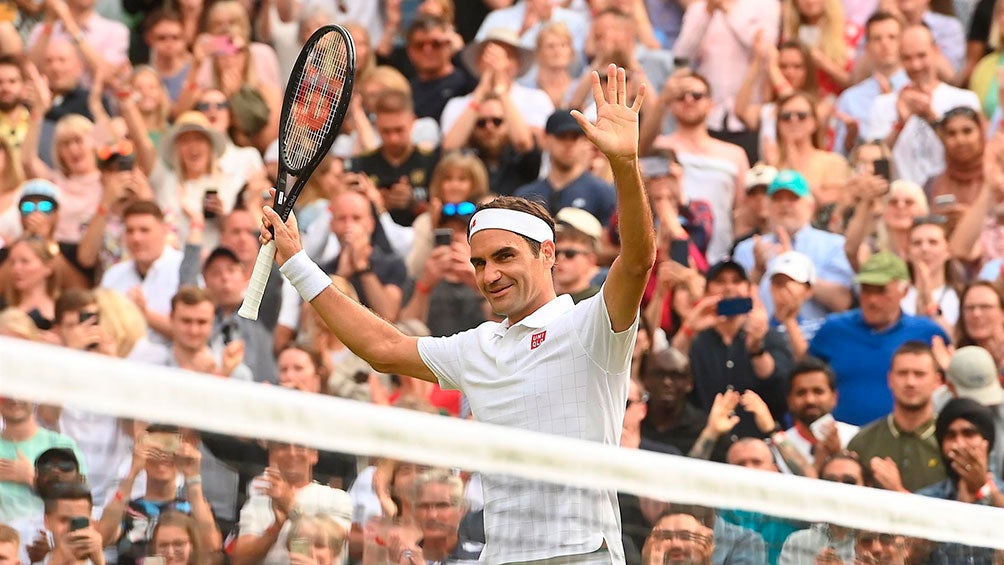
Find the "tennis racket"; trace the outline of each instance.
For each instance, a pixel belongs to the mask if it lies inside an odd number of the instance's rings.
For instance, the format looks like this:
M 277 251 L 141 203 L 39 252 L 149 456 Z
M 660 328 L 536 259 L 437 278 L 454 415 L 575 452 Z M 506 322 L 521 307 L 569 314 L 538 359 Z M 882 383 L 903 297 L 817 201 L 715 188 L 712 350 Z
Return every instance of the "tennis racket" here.
M 353 41 L 347 30 L 339 25 L 327 25 L 314 32 L 302 49 L 291 72 L 281 111 L 279 137 L 279 167 L 273 208 L 284 222 L 292 211 L 296 200 L 310 176 L 326 155 L 339 131 L 347 110 L 352 93 L 355 69 L 355 53 Z M 275 242 L 270 240 L 259 252 L 246 295 L 238 313 L 242 317 L 253 320 L 257 319 L 259 308 L 274 260 Z M 296 177 L 287 189 L 287 179 Z

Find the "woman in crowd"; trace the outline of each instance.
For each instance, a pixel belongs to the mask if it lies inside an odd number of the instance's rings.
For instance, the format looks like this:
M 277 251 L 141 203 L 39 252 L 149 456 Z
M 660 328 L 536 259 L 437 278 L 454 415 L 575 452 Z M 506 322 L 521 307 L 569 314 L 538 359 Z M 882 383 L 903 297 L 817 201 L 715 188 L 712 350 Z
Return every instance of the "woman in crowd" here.
M 55 232 L 55 240 L 78 243 L 84 232 L 84 227 L 98 207 L 103 190 L 94 137 L 94 123 L 79 114 L 68 114 L 57 122 L 54 131 L 52 153 L 56 168 L 51 170 L 38 156 L 38 147 L 44 115 L 51 104 L 51 99 L 45 101 L 37 97 L 32 107 L 32 117 L 22 149 L 22 157 L 27 177 L 51 180 L 59 189 L 59 220 Z
M 99 287 L 92 291 L 97 302 L 99 314 L 99 325 L 114 342 L 116 355 L 122 358 L 126 358 L 140 340 L 147 335 L 147 324 L 142 312 L 134 302 L 118 291 Z
M 961 276 L 958 266 L 951 259 L 946 232 L 946 219 L 942 216 L 927 216 L 915 219 L 909 232 L 906 258 L 908 263 L 911 275 L 911 285 L 906 295 L 901 301 L 901 307 L 905 313 L 930 317 L 945 328 L 946 333 L 950 333 L 959 316 L 959 299 L 957 291 Z
M 411 278 L 418 278 L 434 245 L 433 228 L 438 226 L 442 217 L 466 216 L 473 213 L 474 206 L 489 193 L 488 174 L 481 160 L 471 154 L 453 152 L 444 156 L 434 169 L 430 183 L 430 209 L 417 216 L 413 224 L 414 232 L 414 241 L 406 262 Z
M 277 359 L 278 371 L 278 384 L 283 387 L 299 390 L 305 392 L 320 393 L 325 390 L 330 372 L 330 362 L 323 357 L 317 350 L 307 346 L 295 345 L 290 345 L 280 352 Z
M 831 95 L 836 95 L 845 88 L 851 85 L 850 73 L 859 43 L 863 35 L 863 29 L 858 25 L 846 20 L 844 16 L 843 6 L 840 0 L 784 0 L 782 7 L 782 19 L 783 23 L 782 40 L 798 40 L 809 48 L 812 59 L 818 69 L 818 79 L 822 92 Z
M 807 48 L 797 41 L 784 42 L 777 48 L 768 44 L 761 36 L 757 38 L 755 49 L 756 55 L 749 66 L 743 83 L 736 96 L 733 110 L 749 130 L 759 130 L 760 155 L 762 160 L 775 164 L 778 159 L 777 134 L 777 98 L 797 90 L 808 93 L 818 100 L 817 111 L 817 123 L 826 124 L 833 108 L 833 98 L 820 95 L 814 63 Z M 761 94 L 762 104 L 753 103 L 757 85 L 767 86 Z
M 964 208 L 974 203 L 983 187 L 984 175 L 983 161 L 987 145 L 982 117 L 970 107 L 957 107 L 946 112 L 937 124 L 936 131 L 944 146 L 945 170 L 941 174 L 929 179 L 924 188 L 935 212 L 949 216 L 956 221 Z
M 915 218 L 928 215 L 930 211 L 922 189 L 917 185 L 905 180 L 898 180 L 891 183 L 888 188 L 887 195 L 883 196 L 883 180 L 869 173 L 857 186 L 855 196 L 859 200 L 846 232 L 845 251 L 852 266 L 856 268 L 865 262 L 870 255 L 886 249 L 905 259 L 909 249 L 909 235 Z
M 146 126 L 147 134 L 153 144 L 157 146 L 169 127 L 171 104 L 168 92 L 155 69 L 145 65 L 134 68 L 129 85 L 134 93 L 138 109 Z
M 990 353 L 999 368 L 1004 368 L 1004 296 L 993 282 L 981 280 L 969 284 L 962 293 L 960 301 L 960 314 L 955 329 L 954 342 L 957 348 L 972 345 L 980 346 Z
M 196 522 L 193 518 L 181 512 L 169 510 L 160 515 L 152 533 L 149 548 L 149 554 L 161 556 L 165 559 L 165 565 L 208 565 L 210 561 L 209 556 L 202 548 Z
M 9 267 L 9 278 L 3 282 L 3 299 L 5 306 L 14 307 L 28 314 L 39 329 L 45 331 L 52 330 L 55 310 L 55 301 L 61 288 L 54 265 L 57 255 L 44 239 L 28 237 L 13 242 L 9 247 L 5 267 Z
M 999 119 L 998 111 L 1000 107 L 1000 87 L 999 68 L 1004 62 L 1004 7 L 1004 2 L 996 2 L 994 5 L 989 46 L 993 50 L 981 58 L 974 68 L 969 81 L 969 89 L 973 91 L 979 96 L 982 110 L 984 115 L 990 118 L 992 124 L 998 123 Z
M 18 202 L 20 195 L 19 187 L 24 180 L 24 172 L 21 161 L 13 150 L 7 138 L 0 136 L 0 239 L 10 241 L 17 238 L 21 232 L 20 215 L 18 208 Z
M 261 174 L 264 166 L 262 155 L 255 147 L 241 147 L 234 143 L 233 113 L 231 104 L 225 93 L 216 89 L 208 89 L 200 92 L 195 105 L 195 110 L 206 116 L 211 127 L 223 137 L 225 144 L 225 148 L 219 160 L 220 167 L 224 174 L 235 176 L 244 179 Z
M 817 217 L 822 216 L 833 208 L 841 199 L 841 191 L 850 175 L 848 163 L 843 156 L 823 149 L 824 124 L 819 121 L 816 103 L 808 93 L 796 91 L 782 97 L 777 103 L 777 139 L 779 150 L 778 161 L 776 165 L 779 169 L 793 169 L 803 174 L 810 185 L 817 209 Z
M 218 220 L 231 211 L 243 184 L 243 179 L 237 176 L 224 174 L 219 162 L 225 148 L 225 141 L 222 135 L 213 129 L 204 115 L 198 112 L 187 112 L 180 116 L 161 144 L 160 149 L 162 162 L 152 176 L 151 181 L 157 201 L 164 213 L 179 222 L 182 217 L 181 209 L 186 206 L 204 211 L 207 222 L 204 243 L 208 248 L 216 247 L 219 236 Z M 178 225 L 182 232 L 187 233 L 188 225 Z
M 289 565 L 334 565 L 342 562 L 341 555 L 347 536 L 345 528 L 329 517 L 324 515 L 300 516 L 293 520 L 288 534 L 286 547 L 289 552 Z M 299 540 L 304 540 L 309 544 L 306 548 L 293 546 Z
M 551 98 L 555 108 L 567 108 L 570 104 L 570 98 L 576 89 L 577 81 L 572 75 L 572 70 L 575 63 L 575 54 L 572 35 L 567 26 L 559 21 L 553 21 L 543 26 L 538 34 L 535 53 L 536 57 L 536 76 L 524 85 L 542 90 Z

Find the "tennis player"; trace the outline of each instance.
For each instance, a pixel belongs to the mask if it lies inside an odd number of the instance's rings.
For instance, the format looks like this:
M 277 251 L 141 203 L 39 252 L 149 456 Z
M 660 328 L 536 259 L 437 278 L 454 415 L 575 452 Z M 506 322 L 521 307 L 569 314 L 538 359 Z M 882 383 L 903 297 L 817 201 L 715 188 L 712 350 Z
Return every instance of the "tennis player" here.
M 381 372 L 413 376 L 464 392 L 476 418 L 482 421 L 618 446 L 627 397 L 631 358 L 641 297 L 656 253 L 651 215 L 638 170 L 638 112 L 644 96 L 644 86 L 632 104 L 627 101 L 624 68 L 608 67 L 605 87 L 594 71 L 591 84 L 597 109 L 597 123 L 589 123 L 578 111 L 573 113 L 589 140 L 605 154 L 613 170 L 620 218 L 621 254 L 613 263 L 601 293 L 574 306 L 569 295 L 556 296 L 551 275 L 555 259 L 554 222 L 543 205 L 519 198 L 505 196 L 477 207 L 467 230 L 478 285 L 495 313 L 506 318 L 501 323 L 487 322 L 474 329 L 445 338 L 411 338 L 331 286 L 329 276 L 308 259 L 299 242 L 296 220 L 292 215 L 284 225 L 273 210 L 266 206 L 262 242 L 270 240 L 268 226 L 274 226 L 278 262 L 284 274 L 345 345 Z M 509 477 L 484 476 L 486 542 L 482 563 L 516 563 L 607 564 L 624 562 L 616 492 L 588 490 Z

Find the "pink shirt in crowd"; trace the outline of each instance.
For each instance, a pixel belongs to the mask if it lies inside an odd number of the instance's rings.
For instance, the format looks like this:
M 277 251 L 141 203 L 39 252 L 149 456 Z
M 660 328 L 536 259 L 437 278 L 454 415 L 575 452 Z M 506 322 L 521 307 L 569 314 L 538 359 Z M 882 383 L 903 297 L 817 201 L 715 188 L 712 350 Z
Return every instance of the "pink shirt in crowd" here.
M 128 28 L 122 23 L 105 18 L 94 12 L 88 20 L 81 25 L 81 32 L 86 40 L 109 64 L 117 65 L 127 60 L 130 36 Z M 52 38 L 61 38 L 68 41 L 72 40 L 60 21 L 53 25 Z M 34 44 L 42 32 L 44 24 L 39 24 L 32 30 L 28 45 Z

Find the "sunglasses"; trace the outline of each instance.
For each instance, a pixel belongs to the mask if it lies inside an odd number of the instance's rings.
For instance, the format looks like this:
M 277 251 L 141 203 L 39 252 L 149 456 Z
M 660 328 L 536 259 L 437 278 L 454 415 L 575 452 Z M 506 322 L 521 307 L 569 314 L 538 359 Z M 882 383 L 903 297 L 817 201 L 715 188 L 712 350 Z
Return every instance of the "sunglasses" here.
M 709 93 L 701 91 L 683 91 L 675 96 L 675 100 L 679 102 L 685 101 L 688 97 L 695 101 L 700 101 L 707 97 Z
M 449 45 L 451 41 L 444 39 L 437 40 L 412 41 L 411 44 L 415 49 L 419 50 L 423 50 L 430 47 L 434 49 L 441 49 Z
M 490 123 L 496 127 L 500 127 L 504 121 L 502 117 L 493 117 L 489 118 L 480 118 L 476 120 L 475 124 L 477 128 L 482 128 L 486 127 Z
M 43 200 L 39 201 L 29 201 L 21 202 L 20 209 L 21 214 L 27 216 L 37 211 L 47 215 L 52 214 L 56 207 L 54 202 L 50 200 Z
M 924 215 L 913 219 L 912 226 L 915 227 L 926 225 L 945 226 L 948 220 L 946 216 L 935 214 Z
M 786 111 L 779 114 L 779 119 L 782 121 L 792 121 L 797 118 L 798 121 L 802 121 L 807 120 L 810 116 L 810 112 L 800 111 Z
M 573 259 L 578 256 L 588 254 L 588 252 L 583 250 L 571 249 L 556 249 L 555 252 L 556 257 L 562 257 L 566 259 Z
M 839 475 L 824 475 L 820 477 L 822 480 L 841 483 L 851 485 L 858 485 L 859 483 L 856 477 L 846 474 Z
M 645 392 L 639 400 L 635 400 L 628 398 L 626 401 L 626 408 L 630 408 L 634 404 L 638 403 L 645 404 L 649 401 L 649 394 Z
M 205 112 L 211 110 L 221 110 L 226 109 L 230 107 L 229 101 L 223 101 L 221 102 L 200 102 L 196 104 L 195 109 L 201 112 Z
M 38 467 L 39 472 L 49 472 L 56 470 L 66 473 L 77 471 L 77 465 L 70 461 L 57 461 L 53 462 L 47 462 Z
M 441 215 L 449 217 L 458 216 L 467 216 L 473 214 L 477 206 L 473 202 L 465 201 L 466 202 L 454 203 L 447 203 L 442 205 Z
M 134 147 L 130 141 L 124 139 L 115 143 L 101 146 L 96 149 L 96 153 L 99 160 L 103 162 L 108 161 L 113 157 L 133 155 Z

